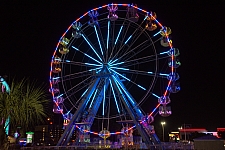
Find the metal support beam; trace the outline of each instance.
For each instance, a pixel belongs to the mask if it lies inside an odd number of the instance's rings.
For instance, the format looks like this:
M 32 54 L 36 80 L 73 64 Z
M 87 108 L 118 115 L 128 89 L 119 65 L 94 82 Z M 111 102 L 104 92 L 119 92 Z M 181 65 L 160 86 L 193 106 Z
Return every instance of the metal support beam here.
M 144 126 L 138 121 L 140 118 L 144 117 L 144 116 L 140 110 L 136 104 L 136 107 L 135 105 L 136 102 L 135 101 L 129 93 L 130 92 L 125 92 L 121 90 L 126 90 L 125 86 L 120 81 L 116 76 L 112 76 L 111 79 L 113 85 L 119 95 L 119 97 L 122 101 L 130 116 L 134 122 L 138 131 L 142 137 L 144 142 L 149 149 L 154 150 L 155 150 L 154 144 L 160 144 L 158 143 L 153 143 L 158 140 L 153 139 L 155 140 L 151 139 L 156 137 L 150 135 L 146 130 Z M 134 110 L 133 107 L 134 105 L 136 108 Z M 120 87 L 121 86 L 123 87 Z M 130 102 L 131 101 L 133 102 Z
M 78 108 L 70 121 L 70 122 L 67 126 L 63 134 L 59 140 L 57 144 L 57 146 L 59 146 L 66 145 L 68 140 L 70 139 L 72 133 L 70 131 L 72 130 L 73 126 L 80 117 L 81 112 L 84 110 L 86 105 L 84 104 L 88 103 L 89 99 L 93 93 L 96 88 L 97 84 L 98 85 L 100 78 L 96 78 L 93 82 L 89 87 L 88 90 L 82 99 L 80 105 L 79 104 Z
M 99 85 L 97 87 L 98 91 L 94 100 L 93 101 L 92 107 L 88 109 L 89 113 L 87 116 L 87 119 L 84 121 L 89 123 L 86 125 L 81 125 L 84 126 L 89 126 L 91 129 L 92 123 L 93 125 L 94 117 L 95 117 L 98 110 L 103 99 L 104 89 L 104 85 L 106 85 L 107 88 L 109 84 L 109 83 L 107 80 L 105 84 L 105 80 L 103 77 L 99 82 Z
M 113 76 L 113 78 L 114 78 L 118 81 L 120 86 L 122 87 L 125 92 L 126 96 L 127 95 L 129 103 L 132 105 L 132 109 L 136 111 L 135 112 L 137 115 L 139 120 L 141 120 L 143 116 L 144 116 L 139 107 L 137 103 L 132 96 L 127 90 L 124 85 L 117 77 Z M 151 137 L 151 140 L 156 144 L 160 145 L 161 143 L 158 137 L 155 133 L 151 133 L 150 135 L 148 132 L 149 137 Z M 149 125 L 147 130 L 153 130 L 153 128 Z

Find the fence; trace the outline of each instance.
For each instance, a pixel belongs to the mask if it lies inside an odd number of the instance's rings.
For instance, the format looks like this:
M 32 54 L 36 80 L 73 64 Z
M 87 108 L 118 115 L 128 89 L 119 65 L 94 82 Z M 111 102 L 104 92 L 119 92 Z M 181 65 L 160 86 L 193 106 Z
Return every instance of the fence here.
M 73 150 L 86 149 L 93 150 L 112 149 L 116 150 L 122 149 L 127 150 L 131 150 L 148 149 L 142 145 L 134 145 L 125 147 L 119 146 L 115 147 L 114 145 L 111 145 L 106 148 L 104 146 L 98 145 L 94 144 L 96 145 L 92 145 L 76 146 L 44 146 L 26 147 L 22 147 L 21 150 Z M 153 146 L 153 149 L 158 150 L 194 150 L 194 148 L 193 144 L 175 143 L 165 142 L 164 144 L 163 142 L 161 146 L 157 145 Z

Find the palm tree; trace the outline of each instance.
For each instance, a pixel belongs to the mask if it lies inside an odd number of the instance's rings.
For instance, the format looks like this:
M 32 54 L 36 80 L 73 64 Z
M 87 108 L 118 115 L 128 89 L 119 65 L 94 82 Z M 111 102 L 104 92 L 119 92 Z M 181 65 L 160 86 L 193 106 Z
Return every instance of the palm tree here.
M 2 118 L 3 124 L 8 116 L 10 119 L 10 130 L 12 131 L 16 131 L 16 130 L 19 125 L 24 132 L 22 133 L 24 134 L 26 130 L 27 131 L 31 129 L 37 124 L 44 121 L 47 114 L 48 105 L 50 101 L 50 99 L 48 96 L 47 88 L 44 84 L 38 85 L 36 81 L 30 82 L 30 80 L 28 79 L 24 79 L 18 82 L 14 80 L 12 82 L 10 88 L 10 93 L 0 93 L 0 118 Z

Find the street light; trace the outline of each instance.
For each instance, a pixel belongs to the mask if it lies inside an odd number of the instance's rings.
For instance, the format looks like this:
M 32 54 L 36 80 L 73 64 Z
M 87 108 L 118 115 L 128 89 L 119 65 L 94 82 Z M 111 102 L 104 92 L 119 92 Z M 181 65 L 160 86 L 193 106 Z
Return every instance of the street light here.
M 166 123 L 165 122 L 161 122 L 163 133 L 163 143 L 164 141 L 164 127 Z

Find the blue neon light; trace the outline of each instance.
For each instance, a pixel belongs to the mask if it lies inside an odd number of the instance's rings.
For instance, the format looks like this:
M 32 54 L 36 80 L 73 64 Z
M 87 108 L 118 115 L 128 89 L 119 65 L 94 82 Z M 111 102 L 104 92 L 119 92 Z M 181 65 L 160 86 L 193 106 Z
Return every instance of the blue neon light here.
M 109 67 L 112 68 L 122 70 L 129 70 L 131 69 L 125 68 L 113 67 Z
M 116 62 L 118 59 L 113 60 L 113 61 L 111 60 L 109 61 L 109 65 L 111 65 L 112 63 Z M 112 62 L 111 62 L 112 61 Z
M 114 45 L 116 45 L 117 42 L 119 37 L 123 27 L 122 25 L 121 27 L 118 34 Z
M 110 68 L 109 69 L 111 70 L 115 73 L 122 77 L 123 78 L 129 81 L 131 81 L 131 80 L 121 74 Z
M 62 94 L 58 96 L 56 97 L 58 98 L 63 96 L 63 94 Z
M 93 64 L 89 63 L 85 63 L 85 65 L 96 66 L 101 66 L 103 65 Z
M 85 95 L 89 88 L 87 88 L 83 94 L 80 96 L 83 97 Z
M 126 45 L 127 43 L 130 39 L 132 36 L 131 34 L 125 42 Z
M 166 76 L 170 76 L 167 74 L 159 73 L 159 75 Z
M 103 68 L 102 65 L 101 67 L 88 70 L 89 71 L 97 70 Z
M 154 37 L 158 35 L 158 33 L 159 35 L 161 31 L 160 31 L 156 33 L 152 36 Z
M 147 90 L 145 88 L 137 84 L 137 86 L 144 90 Z
M 77 48 L 73 46 L 72 47 L 72 48 L 82 53 L 86 56 L 97 62 L 97 63 L 102 64 L 102 63 L 92 57 L 85 53 L 81 51 Z
M 97 30 L 95 24 L 94 26 L 95 32 L 98 40 L 99 46 L 102 54 L 103 56 L 103 52 L 101 44 L 99 38 Z
M 110 21 L 108 21 L 108 27 L 107 40 L 107 49 L 108 51 L 109 41 L 109 33 Z
M 114 98 L 116 105 L 118 113 L 120 114 L 120 112 L 117 101 L 115 94 L 114 89 L 112 85 L 111 80 L 109 78 L 111 88 L 113 93 Z
M 90 105 L 89 108 L 91 108 L 93 102 L 95 97 L 98 90 L 97 88 L 94 94 Z
M 116 82 L 114 83 L 116 83 L 118 88 L 121 87 L 122 89 L 126 95 L 130 100 L 134 105 L 135 103 L 133 100 L 129 95 L 129 93 L 128 95 L 125 89 L 124 89 L 117 79 L 113 76 L 112 76 Z M 118 86 L 119 83 L 120 86 Z M 117 83 L 118 83 L 118 84 L 117 85 Z M 122 92 L 121 91 L 121 93 L 122 93 Z
M 113 66 L 125 63 L 126 62 L 119 62 L 121 63 L 112 64 L 112 63 L 108 65 Z
M 85 40 L 87 43 L 91 48 L 100 60 L 102 61 L 102 60 L 96 51 L 90 43 L 82 33 L 82 36 Z
M 161 98 L 159 96 L 153 93 L 152 94 L 152 95 L 158 98 Z
M 104 111 L 105 103 L 105 86 L 104 84 L 104 89 L 103 102 L 103 109 L 102 114 L 104 117 L 104 113 L 105 109 Z
M 131 82 L 139 87 L 144 90 L 145 90 L 147 89 L 138 84 L 132 81 L 126 77 L 121 74 L 110 68 L 109 69 L 111 70 L 115 73 L 127 80 Z

